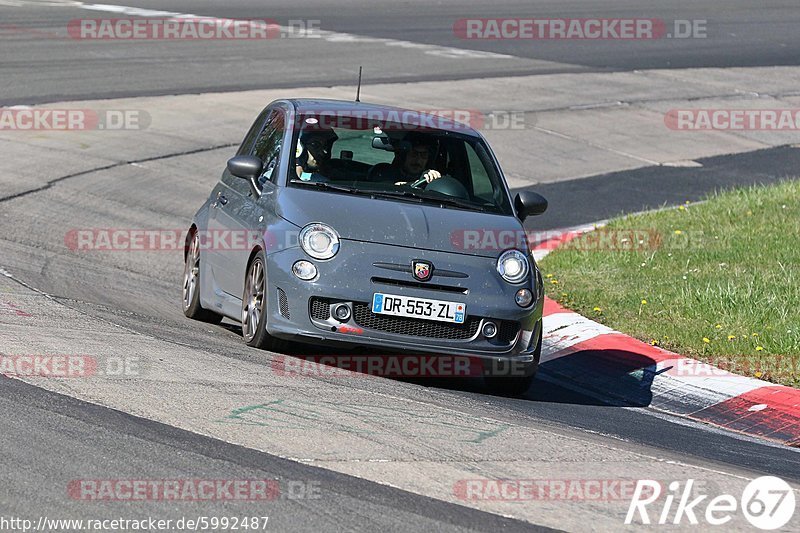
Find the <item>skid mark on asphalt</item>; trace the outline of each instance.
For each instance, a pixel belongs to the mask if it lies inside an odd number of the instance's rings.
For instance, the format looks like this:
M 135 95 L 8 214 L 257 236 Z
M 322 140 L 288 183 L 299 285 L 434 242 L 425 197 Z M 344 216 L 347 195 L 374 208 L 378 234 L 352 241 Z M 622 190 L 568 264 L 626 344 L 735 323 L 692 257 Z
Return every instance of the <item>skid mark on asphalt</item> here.
M 31 317 L 32 315 L 26 312 L 13 303 L 0 301 L 0 314 L 5 314 L 18 316 L 23 317 Z
M 49 189 L 56 184 L 69 179 L 102 171 L 129 165 L 135 166 L 142 163 L 195 154 L 234 147 L 238 147 L 239 143 L 227 143 L 225 144 L 153 156 L 145 158 L 118 162 L 77 172 L 49 180 L 45 184 L 41 186 L 4 197 L 0 197 L 0 203 L 26 196 Z
M 358 434 L 378 434 L 396 430 L 409 431 L 426 440 L 443 440 L 479 444 L 502 433 L 512 426 L 484 420 L 476 421 L 470 417 L 471 425 L 456 420 L 452 422 L 441 419 L 440 415 L 426 413 L 421 410 L 392 408 L 359 404 L 341 404 L 330 402 L 306 402 L 295 400 L 280 399 L 266 403 L 235 408 L 218 423 L 266 427 L 283 429 L 316 430 L 329 430 L 333 428 L 340 432 Z

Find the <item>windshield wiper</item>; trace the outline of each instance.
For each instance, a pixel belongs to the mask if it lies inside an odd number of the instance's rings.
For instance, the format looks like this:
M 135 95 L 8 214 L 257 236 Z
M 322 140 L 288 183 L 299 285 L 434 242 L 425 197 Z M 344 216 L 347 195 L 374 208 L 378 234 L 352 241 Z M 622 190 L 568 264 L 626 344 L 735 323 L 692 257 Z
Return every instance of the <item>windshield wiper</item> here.
M 290 183 L 294 184 L 335 191 L 344 192 L 352 194 L 364 194 L 366 191 L 355 188 L 336 185 L 331 184 L 327 182 L 317 182 L 298 180 L 290 180 Z
M 392 194 L 392 192 L 387 193 L 383 191 L 378 191 L 367 189 L 361 189 L 331 184 L 327 182 L 316 182 L 297 180 L 291 180 L 290 183 L 328 190 L 348 193 L 356 195 L 362 195 L 369 196 L 373 198 L 378 197 L 390 197 L 394 199 L 404 200 L 422 204 L 422 199 L 416 195 L 410 196 Z
M 394 197 L 401 197 L 418 199 L 421 201 L 464 208 L 467 209 L 482 211 L 486 211 L 486 208 L 480 205 L 450 197 L 438 197 L 430 196 L 411 191 L 382 191 L 378 194 Z
M 343 192 L 356 195 L 365 195 L 373 197 L 383 197 L 409 201 L 433 203 L 441 205 L 448 205 L 473 210 L 486 211 L 485 207 L 479 205 L 454 198 L 436 197 L 429 196 L 412 191 L 382 191 L 367 189 L 361 189 L 336 185 L 326 182 L 316 182 L 297 180 L 291 180 L 290 183 L 333 191 Z

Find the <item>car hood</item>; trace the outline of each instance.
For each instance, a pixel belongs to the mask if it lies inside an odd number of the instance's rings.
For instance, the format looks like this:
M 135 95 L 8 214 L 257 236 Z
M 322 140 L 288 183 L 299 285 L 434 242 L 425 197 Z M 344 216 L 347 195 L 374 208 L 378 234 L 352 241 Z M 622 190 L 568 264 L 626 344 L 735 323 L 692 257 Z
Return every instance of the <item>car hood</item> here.
M 312 222 L 321 222 L 329 225 L 344 239 L 387 244 L 429 250 L 447 251 L 487 257 L 497 257 L 500 251 L 515 247 L 524 250 L 527 246 L 524 230 L 519 220 L 514 217 L 401 201 L 375 199 L 368 197 L 287 187 L 280 191 L 280 216 L 299 227 Z

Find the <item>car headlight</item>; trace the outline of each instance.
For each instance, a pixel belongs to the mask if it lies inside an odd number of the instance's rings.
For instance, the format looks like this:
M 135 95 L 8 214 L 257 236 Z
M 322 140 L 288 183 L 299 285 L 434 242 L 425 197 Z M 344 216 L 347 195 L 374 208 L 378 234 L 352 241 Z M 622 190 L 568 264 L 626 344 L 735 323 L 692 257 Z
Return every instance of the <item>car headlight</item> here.
M 335 231 L 330 227 L 324 224 L 318 223 L 313 223 L 306 226 L 300 231 L 299 238 L 299 242 L 302 249 L 310 256 L 315 259 L 324 260 L 332 258 L 338 251 L 339 247 L 339 238 Z
M 497 271 L 508 283 L 520 283 L 527 277 L 529 270 L 529 263 L 526 255 L 518 250 L 509 250 L 501 254 L 497 262 Z

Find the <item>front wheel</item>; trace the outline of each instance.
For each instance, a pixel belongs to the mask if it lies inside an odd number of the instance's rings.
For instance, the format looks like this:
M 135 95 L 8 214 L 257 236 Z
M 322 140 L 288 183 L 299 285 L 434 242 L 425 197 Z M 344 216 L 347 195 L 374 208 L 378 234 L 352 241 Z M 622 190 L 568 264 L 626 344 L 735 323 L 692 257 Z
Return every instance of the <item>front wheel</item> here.
M 263 254 L 259 253 L 249 265 L 245 279 L 242 306 L 242 331 L 244 340 L 248 346 L 272 350 L 280 350 L 285 347 L 286 343 L 269 335 L 266 329 L 267 313 L 266 286 L 267 281 L 265 271 Z
M 192 236 L 188 250 L 186 254 L 183 280 L 182 295 L 182 306 L 184 314 L 189 318 L 213 324 L 217 324 L 222 321 L 222 316 L 209 310 L 203 309 L 199 302 L 200 282 L 200 246 L 198 233 L 195 231 Z
M 522 396 L 531 386 L 535 379 L 535 373 L 527 376 L 503 377 L 484 377 L 486 385 L 493 394 L 504 396 Z
M 540 358 L 542 346 L 542 338 L 540 334 L 536 349 L 534 353 L 536 362 L 530 365 L 534 368 L 525 371 L 525 375 L 517 376 L 484 376 L 484 380 L 485 384 L 493 394 L 505 396 L 520 396 L 529 390 L 535 380 L 536 372 Z

